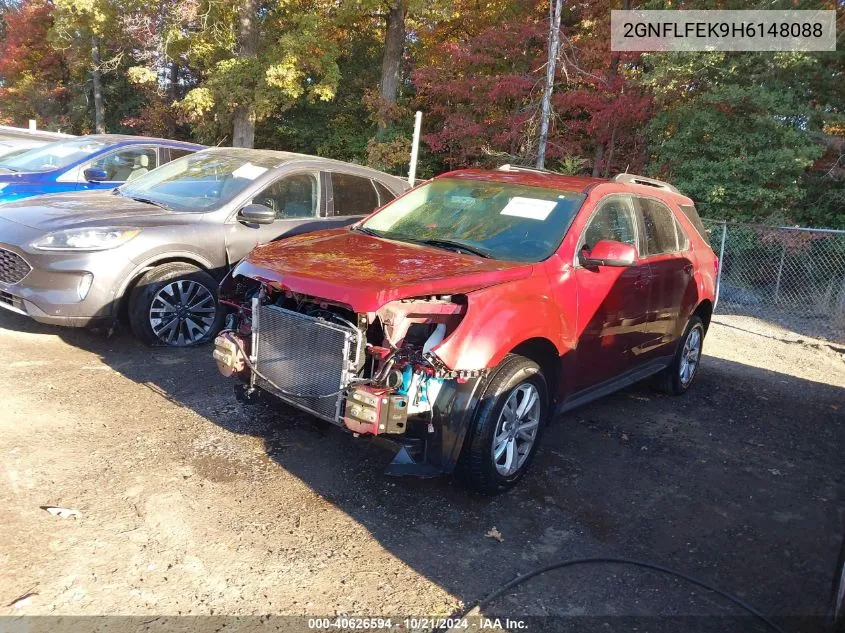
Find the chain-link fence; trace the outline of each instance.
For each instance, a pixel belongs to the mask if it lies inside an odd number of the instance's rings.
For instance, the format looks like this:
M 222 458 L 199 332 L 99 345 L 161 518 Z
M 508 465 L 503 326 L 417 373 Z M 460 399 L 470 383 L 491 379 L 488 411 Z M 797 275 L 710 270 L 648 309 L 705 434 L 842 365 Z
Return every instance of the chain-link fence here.
M 759 317 L 808 335 L 845 340 L 845 231 L 779 227 L 730 223 L 704 220 L 713 250 L 721 258 L 716 313 L 741 314 Z

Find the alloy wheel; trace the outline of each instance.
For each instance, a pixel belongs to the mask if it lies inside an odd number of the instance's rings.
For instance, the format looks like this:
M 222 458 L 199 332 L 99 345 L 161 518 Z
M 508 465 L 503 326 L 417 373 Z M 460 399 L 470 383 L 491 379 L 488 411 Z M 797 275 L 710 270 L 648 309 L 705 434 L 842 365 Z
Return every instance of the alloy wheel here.
M 154 296 L 150 305 L 149 318 L 150 327 L 161 342 L 171 346 L 187 346 L 195 344 L 203 339 L 213 326 L 217 309 L 215 298 L 211 290 L 202 284 L 188 279 L 177 279 L 162 287 Z
M 499 417 L 493 437 L 492 448 L 493 461 L 500 476 L 509 477 L 518 471 L 527 460 L 538 434 L 541 411 L 540 395 L 536 387 L 531 382 L 524 382 L 513 389 L 505 403 Z
M 698 366 L 702 350 L 702 329 L 700 325 L 695 325 L 688 333 L 682 351 L 679 367 L 679 376 L 681 383 L 684 387 L 688 386 L 691 382 L 694 376 Z

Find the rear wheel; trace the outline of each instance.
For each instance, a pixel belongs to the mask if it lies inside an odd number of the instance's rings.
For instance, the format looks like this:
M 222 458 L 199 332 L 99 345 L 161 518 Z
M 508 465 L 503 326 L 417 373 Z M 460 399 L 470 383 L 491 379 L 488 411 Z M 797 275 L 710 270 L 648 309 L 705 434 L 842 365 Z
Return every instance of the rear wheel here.
M 129 318 L 132 329 L 136 336 L 147 345 L 160 345 L 182 347 L 206 343 L 221 328 L 224 315 L 217 302 L 217 283 L 212 276 L 192 265 L 178 262 L 161 265 L 143 275 L 131 292 L 129 302 Z
M 680 395 L 686 392 L 691 385 L 697 373 L 703 349 L 704 331 L 703 321 L 695 314 L 690 320 L 679 343 L 671 364 L 664 370 L 657 375 L 657 386 L 659 390 L 671 395 Z
M 477 491 L 487 494 L 495 494 L 503 491 L 514 485 L 526 472 L 536 452 L 544 423 L 548 414 L 548 391 L 545 379 L 538 365 L 529 359 L 516 355 L 508 355 L 493 372 L 488 381 L 474 413 L 471 435 L 462 455 L 462 471 L 469 485 Z

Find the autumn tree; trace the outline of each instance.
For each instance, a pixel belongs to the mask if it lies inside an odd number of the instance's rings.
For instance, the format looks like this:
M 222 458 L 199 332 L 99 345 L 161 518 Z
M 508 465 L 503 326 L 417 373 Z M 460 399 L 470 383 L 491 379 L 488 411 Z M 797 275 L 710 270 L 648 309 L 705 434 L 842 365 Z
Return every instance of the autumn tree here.
M 138 111 L 123 119 L 121 123 L 141 133 L 157 136 L 175 137 L 189 134 L 189 129 L 179 128 L 181 114 L 175 105 L 195 83 L 194 66 L 187 54 L 189 46 L 190 30 L 196 18 L 197 5 L 179 0 L 125 0 L 129 6 L 121 13 L 120 24 L 128 44 L 132 49 L 131 63 L 126 71 L 127 79 L 143 100 Z
M 54 18 L 51 34 L 52 41 L 55 46 L 78 61 L 89 59 L 87 64 L 91 80 L 91 89 L 94 113 L 94 129 L 98 134 L 106 131 L 106 119 L 103 92 L 103 72 L 114 68 L 120 60 L 120 54 L 103 56 L 104 38 L 113 37 L 120 32 L 117 26 L 118 5 L 108 0 L 54 0 Z
M 206 141 L 231 139 L 235 144 L 251 147 L 254 143 L 254 127 L 256 122 L 289 109 L 302 95 L 313 102 L 333 98 L 339 77 L 337 61 L 338 49 L 329 33 L 331 25 L 325 20 L 328 13 L 319 3 L 301 2 L 256 3 L 252 0 L 243 0 L 238 3 L 201 2 L 196 11 L 196 25 L 186 54 L 201 66 L 201 84 L 189 92 L 181 102 L 181 109 Z
M 0 76 L 2 83 L 0 90 L 0 118 L 4 123 L 22 125 L 32 117 L 55 128 L 69 126 L 68 87 L 71 79 L 66 57 L 62 53 L 47 45 L 48 37 L 53 25 L 54 6 L 45 0 L 24 0 L 21 4 L 5 6 L 3 13 L 4 36 L 0 42 Z

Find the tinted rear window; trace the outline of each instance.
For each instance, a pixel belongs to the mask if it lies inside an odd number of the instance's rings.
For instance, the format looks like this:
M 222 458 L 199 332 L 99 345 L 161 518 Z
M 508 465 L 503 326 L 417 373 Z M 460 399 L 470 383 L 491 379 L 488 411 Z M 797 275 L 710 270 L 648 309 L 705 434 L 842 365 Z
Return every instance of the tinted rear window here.
M 707 242 L 708 240 L 707 232 L 694 205 L 680 205 L 680 208 L 702 238 Z

